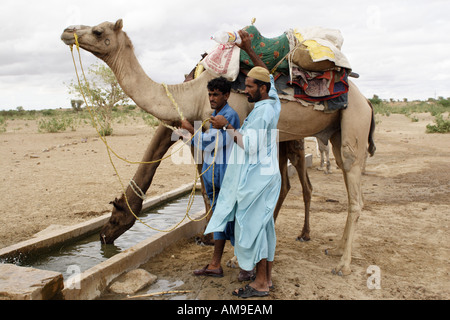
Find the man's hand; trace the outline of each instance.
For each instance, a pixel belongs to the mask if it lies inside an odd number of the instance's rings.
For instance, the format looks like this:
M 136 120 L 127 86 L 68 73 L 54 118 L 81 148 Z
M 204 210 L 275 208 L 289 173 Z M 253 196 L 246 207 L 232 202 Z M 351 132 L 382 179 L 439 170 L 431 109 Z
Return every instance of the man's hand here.
M 190 140 L 194 132 L 194 129 L 190 122 L 187 120 L 182 120 L 181 123 L 181 127 L 173 132 L 179 136 L 179 139 L 183 139 L 185 141 Z
M 243 30 L 239 30 L 238 32 L 240 37 L 242 41 L 241 44 L 236 44 L 236 45 L 247 53 L 251 59 L 254 65 L 255 66 L 259 66 L 268 69 L 266 65 L 261 59 L 254 51 L 251 44 L 251 40 L 250 36 L 247 31 Z
M 221 115 L 217 115 L 216 117 L 212 116 L 210 117 L 210 121 L 212 125 L 215 129 L 222 129 L 224 126 L 228 124 L 228 122 L 226 118 L 225 117 Z
M 243 30 L 238 30 L 239 35 L 241 39 L 241 43 L 239 44 L 236 43 L 237 46 L 246 52 L 247 52 L 252 49 L 251 46 L 251 39 L 247 31 Z
M 182 120 L 181 123 L 181 128 L 187 130 L 189 133 L 194 134 L 194 128 L 191 123 L 187 120 Z
M 210 121 L 214 128 L 217 129 L 221 129 L 226 125 L 228 125 L 228 127 L 227 131 L 226 131 L 241 148 L 243 148 L 242 134 L 232 126 L 224 116 L 220 115 L 219 115 L 215 117 L 211 116 Z

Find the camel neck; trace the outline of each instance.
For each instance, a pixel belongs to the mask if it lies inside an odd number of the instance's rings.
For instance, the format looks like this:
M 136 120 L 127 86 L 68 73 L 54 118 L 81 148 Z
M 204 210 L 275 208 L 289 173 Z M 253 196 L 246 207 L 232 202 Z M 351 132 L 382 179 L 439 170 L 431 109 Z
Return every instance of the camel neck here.
M 126 94 L 135 102 L 137 106 L 161 120 L 166 121 L 180 121 L 180 116 L 173 104 L 172 100 L 168 97 L 164 86 L 152 80 L 145 72 L 137 59 L 131 46 L 124 46 L 117 51 L 116 54 L 105 59 L 105 61 L 113 71 L 120 85 Z M 184 102 L 187 89 L 181 84 L 168 86 L 176 101 Z M 189 119 L 192 116 L 190 110 L 184 110 L 180 104 L 180 108 L 184 116 Z

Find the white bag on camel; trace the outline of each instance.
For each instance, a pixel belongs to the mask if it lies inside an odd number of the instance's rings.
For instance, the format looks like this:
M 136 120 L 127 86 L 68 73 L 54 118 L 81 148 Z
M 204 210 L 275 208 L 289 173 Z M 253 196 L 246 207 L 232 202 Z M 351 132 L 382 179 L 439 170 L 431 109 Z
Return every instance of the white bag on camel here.
M 240 48 L 233 44 L 218 44 L 209 51 L 207 52 L 208 54 L 201 62 L 205 69 L 216 74 L 225 78 L 230 81 L 235 81 L 239 73 L 240 53 Z

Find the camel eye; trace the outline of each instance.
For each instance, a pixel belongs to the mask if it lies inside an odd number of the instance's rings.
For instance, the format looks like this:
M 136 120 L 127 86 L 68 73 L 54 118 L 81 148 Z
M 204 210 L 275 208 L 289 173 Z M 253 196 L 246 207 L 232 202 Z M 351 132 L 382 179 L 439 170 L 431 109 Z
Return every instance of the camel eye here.
M 94 35 L 98 37 L 102 36 L 103 32 L 104 31 L 97 29 L 95 29 L 92 31 Z

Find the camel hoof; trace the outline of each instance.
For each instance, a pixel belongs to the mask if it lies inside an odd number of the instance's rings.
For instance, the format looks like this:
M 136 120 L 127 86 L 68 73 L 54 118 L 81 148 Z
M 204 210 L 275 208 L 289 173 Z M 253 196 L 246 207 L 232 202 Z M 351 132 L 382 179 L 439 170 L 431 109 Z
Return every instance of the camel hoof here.
M 342 266 L 342 268 L 339 264 L 337 267 L 332 269 L 332 273 L 335 275 L 342 276 L 347 276 L 351 274 L 352 272 L 350 268 L 351 267 Z M 340 271 L 337 271 L 338 270 Z
M 325 249 L 324 251 L 325 255 L 332 256 L 336 256 L 337 254 L 335 253 L 335 249 Z
M 300 236 L 296 238 L 296 241 L 305 242 L 311 241 L 310 240 L 310 238 L 305 236 Z
M 336 269 L 333 268 L 331 272 L 332 272 L 333 275 L 343 276 L 343 275 L 342 271 L 336 272 Z
M 199 237 L 196 237 L 195 239 L 195 243 L 200 246 L 210 246 L 214 245 L 213 241 L 212 243 L 207 240 L 207 239 Z
M 202 241 L 200 237 L 196 237 L 195 240 L 196 245 L 203 246 L 205 245 Z

